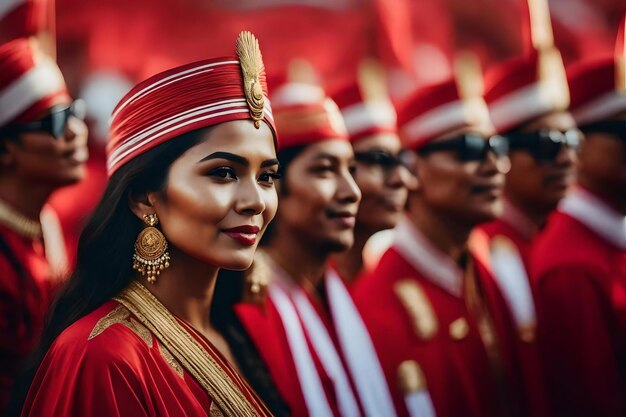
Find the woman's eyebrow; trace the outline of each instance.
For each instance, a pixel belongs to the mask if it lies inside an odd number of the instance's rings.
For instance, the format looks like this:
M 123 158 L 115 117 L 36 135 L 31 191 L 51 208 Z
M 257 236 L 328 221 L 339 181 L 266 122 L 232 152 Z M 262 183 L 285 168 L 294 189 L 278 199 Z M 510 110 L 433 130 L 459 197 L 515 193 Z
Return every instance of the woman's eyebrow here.
M 279 165 L 279 161 L 276 159 L 270 159 L 265 161 L 261 164 L 261 168 L 265 168 L 266 167 L 275 165 Z
M 239 155 L 227 152 L 215 152 L 201 159 L 198 163 L 214 159 L 224 159 L 240 164 L 244 166 L 249 166 L 249 161 L 245 158 Z

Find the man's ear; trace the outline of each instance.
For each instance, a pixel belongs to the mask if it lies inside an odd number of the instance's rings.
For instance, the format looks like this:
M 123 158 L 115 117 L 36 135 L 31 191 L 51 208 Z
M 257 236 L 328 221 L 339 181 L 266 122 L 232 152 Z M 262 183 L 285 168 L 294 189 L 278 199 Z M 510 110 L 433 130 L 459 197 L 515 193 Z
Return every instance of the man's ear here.
M 155 209 L 154 204 L 156 200 L 156 196 L 154 192 L 148 192 L 141 194 L 135 194 L 129 193 L 128 197 L 129 201 L 129 206 L 131 210 L 142 222 L 145 216 L 155 213 Z

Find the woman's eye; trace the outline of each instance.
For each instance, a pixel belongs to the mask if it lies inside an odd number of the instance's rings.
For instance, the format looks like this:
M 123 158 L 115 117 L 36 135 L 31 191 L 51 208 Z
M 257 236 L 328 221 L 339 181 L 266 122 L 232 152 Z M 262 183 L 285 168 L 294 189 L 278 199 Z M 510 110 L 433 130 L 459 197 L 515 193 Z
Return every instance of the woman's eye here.
M 209 172 L 207 175 L 212 177 L 216 177 L 222 179 L 232 180 L 236 180 L 237 178 L 233 169 L 229 167 L 219 167 Z
M 311 169 L 313 173 L 326 174 L 334 171 L 334 167 L 331 165 L 317 165 L 319 166 L 315 166 Z
M 278 180 L 282 177 L 281 176 L 278 172 L 273 171 L 267 172 L 261 174 L 258 179 L 261 183 L 262 182 L 269 184 L 273 184 L 275 182 L 274 181 Z

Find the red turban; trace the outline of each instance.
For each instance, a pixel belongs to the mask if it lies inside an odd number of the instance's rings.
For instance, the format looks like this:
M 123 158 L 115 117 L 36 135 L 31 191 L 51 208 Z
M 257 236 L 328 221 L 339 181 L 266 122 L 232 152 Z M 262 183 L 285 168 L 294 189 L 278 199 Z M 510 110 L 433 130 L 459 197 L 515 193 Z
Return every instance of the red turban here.
M 109 142 L 107 148 L 107 164 L 109 176 L 126 163 L 149 150 L 169 140 L 191 131 L 230 121 L 252 119 L 257 125 L 260 120 L 266 121 L 276 136 L 271 107 L 268 99 L 264 68 L 257 41 L 249 32 L 242 32 L 237 41 L 238 57 L 222 57 L 195 62 L 160 73 L 142 82 L 127 93 L 113 111 Z
M 290 82 L 276 89 L 272 97 L 274 105 L 274 111 L 277 128 L 281 133 L 280 150 L 296 146 L 305 145 L 326 140 L 343 140 L 348 141 L 348 134 L 340 112 L 335 102 L 327 96 L 321 87 L 304 83 Z
M 39 44 L 35 39 L 20 38 L 4 44 L 0 46 L 0 127 L 15 122 L 25 122 L 32 121 L 38 117 L 46 110 L 54 105 L 64 101 L 69 102 L 70 100 L 62 74 L 55 62 L 41 51 Z
M 359 84 L 354 83 L 333 94 L 333 98 L 339 107 L 341 111 L 351 141 L 355 142 L 366 137 L 379 134 L 393 134 L 397 133 L 396 120 L 397 116 L 394 108 L 392 104 L 388 99 L 378 98 L 375 100 L 366 98 Z
M 486 105 L 480 94 L 469 95 L 461 91 L 457 78 L 452 78 L 446 81 L 418 89 L 398 107 L 398 125 L 401 135 L 403 146 L 409 149 L 418 149 L 439 137 L 462 127 L 487 124 L 491 125 Z

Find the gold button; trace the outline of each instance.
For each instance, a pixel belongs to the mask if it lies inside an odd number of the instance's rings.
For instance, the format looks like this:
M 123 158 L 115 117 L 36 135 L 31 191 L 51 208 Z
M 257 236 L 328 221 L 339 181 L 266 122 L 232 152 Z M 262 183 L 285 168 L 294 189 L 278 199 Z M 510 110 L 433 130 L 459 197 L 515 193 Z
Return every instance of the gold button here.
M 468 334 L 470 329 L 468 324 L 465 318 L 461 317 L 452 322 L 449 327 L 449 332 L 451 337 L 455 340 L 461 340 L 465 338 Z

